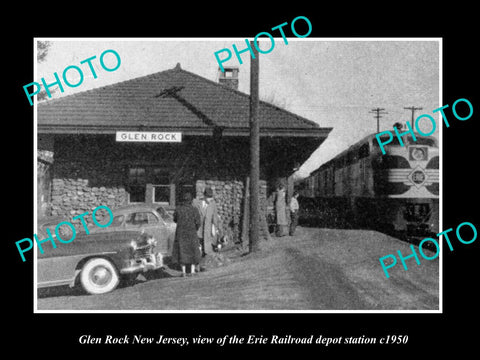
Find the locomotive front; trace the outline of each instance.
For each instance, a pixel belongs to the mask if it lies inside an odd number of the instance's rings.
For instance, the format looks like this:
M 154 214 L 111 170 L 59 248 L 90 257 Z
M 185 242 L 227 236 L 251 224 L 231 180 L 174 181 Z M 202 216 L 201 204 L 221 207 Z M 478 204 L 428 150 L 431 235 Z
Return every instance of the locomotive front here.
M 403 139 L 404 146 L 401 146 L 397 139 L 386 147 L 386 152 L 383 156 L 379 149 L 373 160 L 372 165 L 374 173 L 374 188 L 376 195 L 384 199 L 388 204 L 388 209 L 391 219 L 390 223 L 394 226 L 395 230 L 405 231 L 410 235 L 424 235 L 439 232 L 439 149 L 437 140 L 432 137 L 423 137 L 417 134 L 414 140 L 411 135 Z M 373 144 L 378 146 L 378 142 L 374 139 Z

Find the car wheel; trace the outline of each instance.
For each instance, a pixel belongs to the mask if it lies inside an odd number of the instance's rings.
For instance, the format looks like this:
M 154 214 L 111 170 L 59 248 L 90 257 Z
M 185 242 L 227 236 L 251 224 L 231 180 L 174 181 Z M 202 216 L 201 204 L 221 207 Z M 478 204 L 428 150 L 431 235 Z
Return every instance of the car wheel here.
M 119 277 L 117 271 L 111 262 L 103 258 L 93 258 L 85 263 L 80 274 L 80 283 L 85 291 L 90 294 L 101 294 L 109 292 L 115 289 L 119 283 Z

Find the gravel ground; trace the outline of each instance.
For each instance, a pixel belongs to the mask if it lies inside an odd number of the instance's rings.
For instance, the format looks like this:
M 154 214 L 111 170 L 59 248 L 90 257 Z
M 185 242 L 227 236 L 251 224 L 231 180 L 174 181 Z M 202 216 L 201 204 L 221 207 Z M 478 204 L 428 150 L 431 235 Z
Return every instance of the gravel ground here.
M 409 244 L 381 233 L 367 230 L 316 229 L 299 227 L 295 237 L 274 238 L 262 243 L 262 252 L 244 255 L 241 251 L 231 249 L 220 255 L 227 260 L 222 264 L 192 277 L 180 278 L 177 271 L 169 270 L 161 276 L 146 281 L 140 276 L 135 283 L 122 286 L 112 293 L 96 296 L 85 295 L 79 291 L 62 287 L 39 291 L 38 310 L 437 310 L 439 306 L 439 259 L 428 261 L 419 256 L 422 265 L 417 265 L 414 259 L 406 260 L 409 270 L 405 271 L 399 259 L 396 267 L 390 269 L 390 278 L 386 279 L 378 258 L 399 251 L 406 255 L 410 254 Z

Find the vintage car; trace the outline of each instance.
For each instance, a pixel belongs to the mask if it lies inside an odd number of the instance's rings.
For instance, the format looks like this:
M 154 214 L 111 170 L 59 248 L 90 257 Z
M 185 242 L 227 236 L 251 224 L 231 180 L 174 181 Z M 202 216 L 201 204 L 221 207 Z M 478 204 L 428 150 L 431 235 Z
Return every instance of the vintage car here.
M 129 275 L 163 268 L 165 258 L 171 256 L 176 224 L 168 216 L 162 217 L 157 209 L 161 210 L 158 206 L 140 205 L 130 205 L 122 208 L 112 209 L 113 219 L 110 225 L 105 228 L 96 227 L 92 224 L 88 226 L 89 234 L 82 230 L 81 224 L 73 241 L 69 243 L 63 243 L 56 239 L 54 228 L 66 218 L 52 218 L 39 221 L 37 231 L 38 239 L 44 239 L 48 237 L 45 229 L 49 229 L 56 244 L 56 249 L 49 240 L 42 243 L 43 253 L 37 251 L 37 288 L 64 285 L 74 286 L 80 284 L 88 294 L 101 294 L 114 290 L 118 285 L 120 281 Z M 59 230 L 59 236 L 64 239 L 71 239 L 68 231 L 73 232 L 68 226 L 61 226 Z

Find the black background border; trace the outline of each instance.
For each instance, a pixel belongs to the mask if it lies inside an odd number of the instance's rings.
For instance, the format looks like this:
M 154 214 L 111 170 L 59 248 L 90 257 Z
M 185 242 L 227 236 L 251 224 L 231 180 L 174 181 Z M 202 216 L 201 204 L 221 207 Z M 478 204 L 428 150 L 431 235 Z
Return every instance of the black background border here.
M 159 5 L 157 9 L 112 8 L 101 14 L 96 6 L 72 9 L 59 14 L 48 4 L 31 11 L 3 33 L 7 36 L 3 70 L 8 79 L 3 98 L 5 111 L 3 137 L 4 182 L 7 186 L 4 205 L 8 210 L 5 215 L 3 256 L 7 261 L 4 273 L 5 284 L 2 292 L 5 299 L 4 313 L 12 320 L 4 323 L 8 333 L 5 343 L 20 352 L 25 346 L 50 355 L 91 354 L 102 350 L 133 356 L 140 353 L 198 355 L 201 350 L 211 353 L 217 350 L 239 354 L 247 352 L 274 351 L 286 355 L 309 351 L 319 355 L 335 354 L 346 349 L 357 353 L 364 352 L 403 353 L 413 355 L 421 353 L 432 355 L 447 349 L 456 349 L 462 353 L 474 348 L 477 331 L 474 317 L 478 316 L 476 289 L 476 259 L 480 240 L 466 246 L 455 241 L 453 253 L 444 248 L 443 314 L 374 314 L 103 314 L 33 314 L 33 274 L 31 262 L 21 263 L 14 242 L 33 234 L 33 110 L 25 99 L 23 85 L 33 81 L 33 38 L 39 37 L 249 37 L 301 15 L 309 18 L 313 26 L 312 37 L 443 37 L 443 104 L 451 104 L 459 98 L 467 98 L 473 104 L 474 116 L 464 123 L 453 119 L 450 128 L 443 128 L 443 229 L 454 227 L 467 220 L 479 226 L 474 217 L 478 193 L 476 185 L 477 124 L 479 111 L 478 90 L 473 90 L 478 77 L 477 39 L 474 35 L 474 9 L 458 3 L 446 9 L 441 7 L 426 9 L 404 3 L 384 8 L 342 5 L 342 9 L 330 9 L 320 4 L 315 9 L 277 4 L 264 11 L 239 3 L 229 7 L 219 4 L 212 7 L 205 5 L 197 11 L 189 6 L 168 9 Z M 226 335 L 278 335 L 307 336 L 311 334 L 327 336 L 384 336 L 391 334 L 410 336 L 408 344 L 400 346 L 274 346 L 189 346 L 182 348 L 171 346 L 124 346 L 80 345 L 77 338 L 84 333 L 102 337 L 107 334 L 119 336 L 141 334 L 145 336 L 203 336 L 220 337 Z

